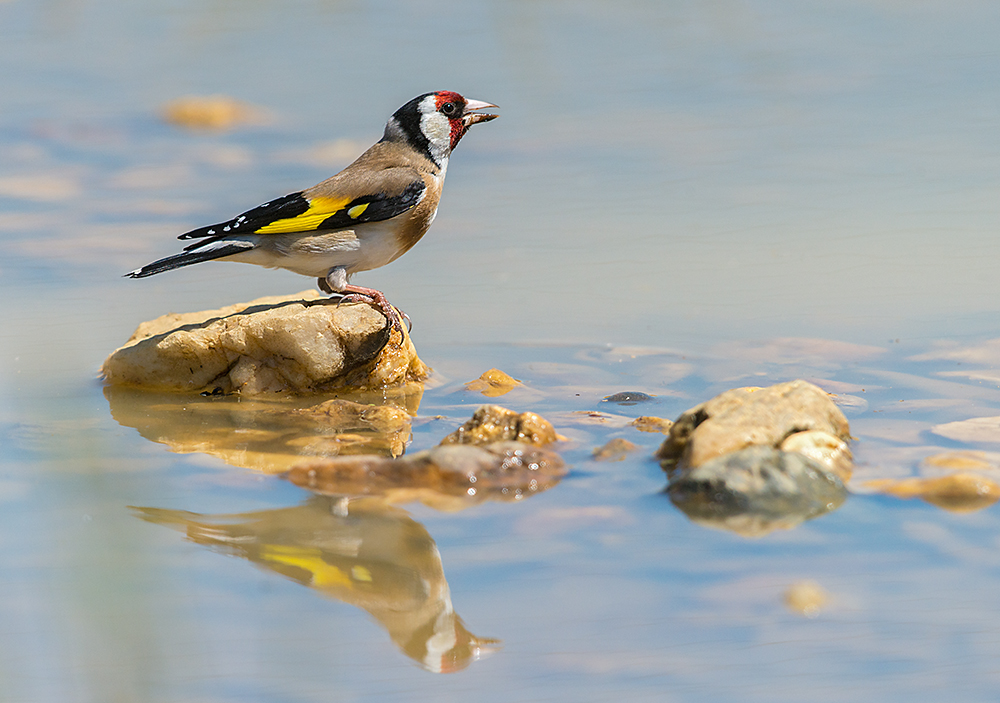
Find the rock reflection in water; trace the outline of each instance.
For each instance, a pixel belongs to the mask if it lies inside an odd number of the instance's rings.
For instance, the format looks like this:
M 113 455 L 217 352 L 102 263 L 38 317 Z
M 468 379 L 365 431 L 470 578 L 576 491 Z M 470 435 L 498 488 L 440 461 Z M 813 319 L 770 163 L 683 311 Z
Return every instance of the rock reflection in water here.
M 295 507 L 227 515 L 203 515 L 185 511 L 150 508 L 132 508 L 141 519 L 183 531 L 189 540 L 227 554 L 242 557 L 269 571 L 274 571 L 331 597 L 367 611 L 387 632 L 402 652 L 431 672 L 446 673 L 461 670 L 477 659 L 498 649 L 501 642 L 471 634 L 454 611 L 438 548 L 428 532 L 405 511 L 371 498 L 352 499 L 316 496 Z
M 460 444 L 442 445 L 398 459 L 370 456 L 338 457 L 300 464 L 284 475 L 292 483 L 317 493 L 329 495 L 377 496 L 389 503 L 421 502 L 441 511 L 459 511 L 488 500 L 517 501 L 541 492 L 557 484 L 569 471 L 559 455 L 545 448 L 515 441 L 498 441 L 479 446 Z
M 167 445 L 173 452 L 210 454 L 232 465 L 278 474 L 309 457 L 326 457 L 360 453 L 394 457 L 402 455 L 411 433 L 410 415 L 415 414 L 420 401 L 420 392 L 389 391 L 350 394 L 350 399 L 331 399 L 319 403 L 315 398 L 286 398 L 275 400 L 252 400 L 228 397 L 184 396 L 166 393 L 152 393 L 126 388 L 110 386 L 104 389 L 114 419 L 122 425 L 137 429 L 144 438 Z
M 785 452 L 769 447 L 755 445 L 707 462 L 676 477 L 667 488 L 671 501 L 693 521 L 706 526 L 729 530 L 745 537 L 759 537 L 778 529 L 791 529 L 806 521 L 836 509 L 846 500 L 847 491 L 838 477 L 810 458 L 796 452 Z

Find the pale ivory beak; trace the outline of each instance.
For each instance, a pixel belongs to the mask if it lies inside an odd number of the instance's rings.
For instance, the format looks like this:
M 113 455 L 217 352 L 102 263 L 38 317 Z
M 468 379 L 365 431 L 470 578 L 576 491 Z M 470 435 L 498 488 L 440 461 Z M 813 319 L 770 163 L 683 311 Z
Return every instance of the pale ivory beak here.
M 463 123 L 466 128 L 476 123 L 489 121 L 498 117 L 498 115 L 492 114 L 482 114 L 478 113 L 470 114 L 472 111 L 490 108 L 497 108 L 498 106 L 483 101 L 467 99 L 465 109 L 462 117 Z

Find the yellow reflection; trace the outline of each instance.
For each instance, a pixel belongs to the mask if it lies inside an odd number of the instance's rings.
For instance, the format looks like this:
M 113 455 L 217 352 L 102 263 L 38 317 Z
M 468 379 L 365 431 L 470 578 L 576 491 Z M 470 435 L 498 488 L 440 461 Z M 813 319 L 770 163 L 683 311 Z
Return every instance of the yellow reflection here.
M 416 414 L 423 392 L 418 383 L 396 391 L 353 393 L 342 398 L 328 396 L 321 402 L 315 398 L 245 399 L 230 396 L 210 397 L 148 392 L 122 387 L 108 386 L 104 390 L 113 418 L 122 425 L 137 429 L 144 438 L 163 444 L 178 453 L 202 453 L 217 457 L 229 464 L 270 473 L 281 473 L 304 459 L 366 453 L 397 458 L 403 453 L 411 435 L 411 416 Z
M 454 611 L 439 552 L 430 534 L 405 511 L 375 499 L 356 499 L 316 496 L 295 507 L 227 515 L 204 515 L 183 511 L 154 508 L 133 508 L 140 518 L 184 532 L 191 541 L 231 555 L 242 557 L 269 571 L 276 572 L 335 599 L 365 610 L 383 627 L 400 650 L 429 671 L 443 674 L 461 670 L 477 659 L 500 648 L 499 640 L 478 637 L 469 632 Z

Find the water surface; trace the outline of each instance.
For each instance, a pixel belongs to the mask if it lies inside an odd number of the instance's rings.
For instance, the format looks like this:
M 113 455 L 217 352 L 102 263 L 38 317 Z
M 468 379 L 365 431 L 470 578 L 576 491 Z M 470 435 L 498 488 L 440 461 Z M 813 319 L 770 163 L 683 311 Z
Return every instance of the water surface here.
M 998 415 L 996 245 L 1000 104 L 997 8 L 988 3 L 590 2 L 398 2 L 226 3 L 8 0 L 0 4 L 0 60 L 5 108 L 0 116 L 0 447 L 0 585 L 0 698 L 13 701 L 627 700 L 995 700 L 999 682 L 997 510 L 956 513 L 869 492 L 867 479 L 920 474 L 929 455 L 951 449 L 996 450 L 989 437 L 957 440 L 933 431 L 944 423 Z M 145 319 L 307 289 L 310 280 L 236 264 L 203 265 L 136 282 L 120 274 L 175 250 L 177 234 L 319 181 L 378 138 L 387 115 L 416 94 L 445 87 L 500 105 L 502 118 L 472 130 L 454 155 L 439 216 L 427 237 L 402 259 L 356 280 L 380 288 L 412 317 L 416 347 L 437 373 L 421 399 L 410 452 L 431 446 L 487 400 L 462 384 L 497 366 L 525 382 L 500 402 L 544 414 L 566 436 L 571 475 L 538 496 L 447 511 L 418 501 L 344 517 L 333 504 L 219 453 L 210 440 L 227 432 L 186 407 L 123 410 L 95 378 L 101 361 Z M 840 509 L 799 527 L 754 539 L 692 523 L 661 493 L 666 480 L 651 456 L 661 438 L 627 426 L 639 414 L 671 417 L 725 389 L 800 377 L 839 394 L 857 440 L 853 494 Z M 305 523 L 340 543 L 371 535 L 395 574 L 434 583 L 444 621 L 491 653 L 449 675 L 426 654 L 444 641 L 386 616 L 395 600 L 336 590 L 355 564 L 326 562 L 290 525 Z M 260 108 L 267 121 L 222 132 L 192 132 L 163 123 L 159 109 L 179 95 L 227 93 Z M 831 596 L 817 618 L 803 618 L 783 606 L 783 591 L 798 579 L 815 579 Z M 593 462 L 590 452 L 615 436 L 640 446 L 622 462 Z M 233 433 L 263 428 L 235 399 L 216 399 L 235 423 Z M 612 407 L 601 398 L 628 389 L 655 395 L 651 404 Z M 414 548 L 392 552 L 390 532 Z

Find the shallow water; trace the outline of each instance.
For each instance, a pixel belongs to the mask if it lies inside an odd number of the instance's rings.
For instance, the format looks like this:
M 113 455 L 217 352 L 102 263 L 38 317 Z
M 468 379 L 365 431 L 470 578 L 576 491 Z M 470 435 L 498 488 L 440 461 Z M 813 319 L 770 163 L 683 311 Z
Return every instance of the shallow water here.
M 996 261 L 1000 10 L 986 3 L 719 3 L 483 2 L 145 3 L 0 1 L 0 60 L 5 108 L 0 116 L 0 491 L 0 701 L 610 700 L 995 700 L 1000 689 L 997 510 L 953 511 L 871 492 L 869 480 L 933 474 L 925 459 L 944 450 L 973 449 L 997 467 L 995 433 L 944 424 L 1000 415 Z M 330 176 L 379 135 L 387 115 L 415 94 L 445 87 L 500 104 L 502 118 L 472 130 L 454 154 L 439 217 L 423 242 L 391 266 L 359 276 L 411 315 L 417 347 L 436 375 L 421 397 L 408 453 L 432 446 L 488 399 L 462 385 L 495 366 L 525 383 L 496 402 L 545 415 L 565 437 L 569 476 L 537 496 L 446 510 L 420 502 L 343 510 L 268 473 L 288 465 L 287 447 L 309 442 L 235 399 L 143 399 L 105 391 L 96 377 L 100 362 L 146 318 L 308 289 L 301 277 L 239 265 L 203 265 L 136 282 L 120 274 L 175 250 L 175 235 Z M 627 425 L 640 414 L 669 418 L 727 388 L 806 378 L 837 394 L 856 438 L 852 495 L 837 511 L 755 539 L 691 522 L 662 493 L 666 480 L 651 456 L 662 438 Z M 226 93 L 260 108 L 267 120 L 224 132 L 193 132 L 162 123 L 159 108 L 180 95 Z M 814 579 L 830 596 L 815 618 L 801 617 L 782 603 L 787 587 Z M 445 636 L 405 608 L 418 582 L 433 585 Z M 446 676 L 437 652 L 456 639 L 480 643 L 485 656 Z M 377 546 L 370 562 L 334 562 L 314 550 L 316 533 L 333 543 Z M 594 462 L 590 452 L 617 436 L 640 446 L 620 462 Z M 616 405 L 601 398 L 632 389 L 656 396 L 648 404 Z M 342 588 L 347 573 L 372 575 L 373 590 Z

